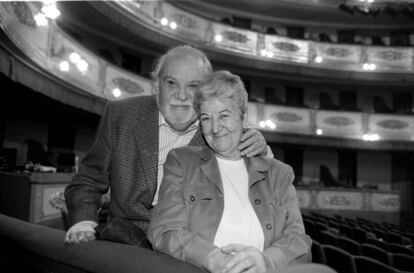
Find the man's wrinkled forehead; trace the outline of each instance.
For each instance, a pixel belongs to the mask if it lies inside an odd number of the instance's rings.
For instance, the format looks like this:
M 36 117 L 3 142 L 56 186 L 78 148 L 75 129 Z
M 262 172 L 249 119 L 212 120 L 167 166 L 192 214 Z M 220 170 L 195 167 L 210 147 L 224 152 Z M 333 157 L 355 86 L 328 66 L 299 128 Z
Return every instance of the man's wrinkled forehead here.
M 167 76 L 165 74 L 166 70 L 167 72 L 170 68 L 173 69 L 177 69 L 178 64 L 179 65 L 194 65 L 198 67 L 203 71 L 204 75 L 204 77 L 208 75 L 209 73 L 208 69 L 206 64 L 201 57 L 195 54 L 187 53 L 188 54 L 182 53 L 178 53 L 180 54 L 175 54 L 170 56 L 166 56 L 166 58 L 164 62 L 164 64 L 160 72 L 161 77 Z

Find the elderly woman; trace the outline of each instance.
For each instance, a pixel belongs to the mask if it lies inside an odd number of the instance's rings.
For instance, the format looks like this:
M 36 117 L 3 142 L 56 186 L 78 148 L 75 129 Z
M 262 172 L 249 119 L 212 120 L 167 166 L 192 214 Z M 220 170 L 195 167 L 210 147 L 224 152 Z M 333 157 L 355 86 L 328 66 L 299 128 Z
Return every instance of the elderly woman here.
M 264 272 L 277 269 L 288 265 L 309 261 L 311 240 L 305 233 L 296 195 L 292 182 L 294 177 L 291 167 L 275 159 L 260 157 L 247 158 L 241 156 L 238 148 L 247 120 L 247 93 L 240 78 L 226 71 L 218 71 L 202 84 L 196 94 L 194 103 L 201 123 L 203 135 L 209 147 L 185 147 L 172 150 L 167 157 L 164 167 L 164 178 L 161 186 L 159 202 L 154 209 L 149 231 L 149 238 L 155 249 L 213 272 Z

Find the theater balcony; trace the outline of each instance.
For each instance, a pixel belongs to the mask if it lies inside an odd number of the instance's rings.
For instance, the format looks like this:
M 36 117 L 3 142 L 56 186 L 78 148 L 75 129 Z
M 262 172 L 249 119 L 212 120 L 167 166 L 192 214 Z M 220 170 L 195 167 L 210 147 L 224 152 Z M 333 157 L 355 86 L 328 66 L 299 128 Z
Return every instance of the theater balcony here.
M 414 226 L 414 202 L 413 198 L 414 164 L 414 29 L 412 3 L 380 0 L 370 4 L 359 1 L 303 1 L 297 0 L 271 1 L 220 1 L 60 1 L 55 4 L 60 16 L 45 14 L 43 2 L 0 2 L 0 80 L 4 89 L 0 103 L 0 212 L 21 220 L 0 215 L 0 238 L 5 240 L 0 257 L 7 257 L 9 248 L 22 254 L 29 263 L 21 265 L 26 269 L 35 264 L 41 272 L 59 268 L 59 272 L 132 272 L 130 268 L 141 268 L 146 272 L 161 272 L 172 266 L 179 272 L 197 272 L 194 268 L 176 261 L 138 249 L 107 242 L 95 242 L 86 246 L 69 247 L 62 244 L 65 225 L 65 210 L 54 203 L 77 170 L 77 165 L 92 144 L 100 116 L 107 101 L 152 94 L 150 76 L 153 60 L 168 48 L 185 42 L 205 51 L 216 69 L 227 69 L 241 76 L 249 93 L 248 124 L 263 133 L 275 157 L 291 165 L 295 172 L 295 182 L 302 211 L 308 214 L 314 212 L 333 217 L 336 213 L 351 218 L 362 217 L 379 223 L 388 222 Z M 58 169 L 58 173 L 41 173 L 27 168 L 27 162 L 37 159 Z M 149 256 L 142 265 L 132 258 L 137 255 Z M 7 266 L 14 266 L 19 260 L 12 260 Z

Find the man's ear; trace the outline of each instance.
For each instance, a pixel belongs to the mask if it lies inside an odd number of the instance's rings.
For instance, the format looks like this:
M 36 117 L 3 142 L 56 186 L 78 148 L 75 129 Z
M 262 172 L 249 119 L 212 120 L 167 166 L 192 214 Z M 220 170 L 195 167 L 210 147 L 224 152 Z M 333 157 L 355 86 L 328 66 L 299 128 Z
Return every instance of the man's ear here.
M 157 80 L 153 80 L 151 83 L 151 88 L 152 92 L 154 95 L 158 95 L 159 91 L 158 92 L 159 88 L 159 81 Z

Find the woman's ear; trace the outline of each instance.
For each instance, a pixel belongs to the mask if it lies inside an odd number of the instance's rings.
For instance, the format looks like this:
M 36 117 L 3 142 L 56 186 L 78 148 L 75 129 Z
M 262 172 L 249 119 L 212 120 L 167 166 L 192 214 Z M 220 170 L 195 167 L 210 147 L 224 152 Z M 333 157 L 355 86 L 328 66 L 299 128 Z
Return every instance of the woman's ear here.
M 247 112 L 243 114 L 243 122 L 242 120 L 243 124 L 243 128 L 247 129 L 248 128 L 247 123 L 247 119 L 248 115 L 247 117 Z

